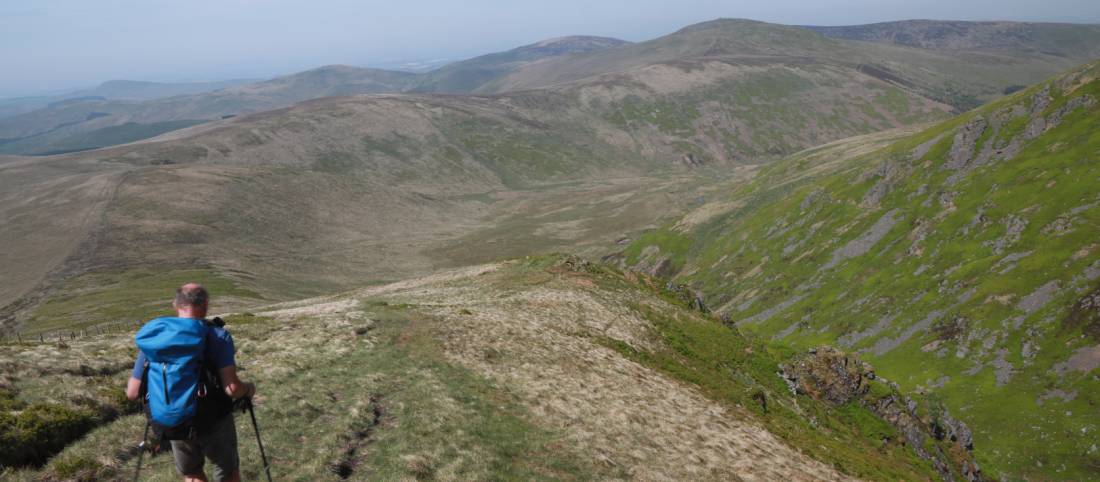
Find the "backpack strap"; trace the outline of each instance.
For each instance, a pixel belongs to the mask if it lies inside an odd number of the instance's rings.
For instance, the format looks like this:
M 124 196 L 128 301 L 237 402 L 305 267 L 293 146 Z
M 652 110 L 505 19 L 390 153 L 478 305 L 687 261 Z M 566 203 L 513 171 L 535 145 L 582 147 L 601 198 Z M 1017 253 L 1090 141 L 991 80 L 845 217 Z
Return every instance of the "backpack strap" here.
M 220 317 L 216 317 L 211 320 L 202 319 L 203 323 L 207 329 L 206 337 L 204 337 L 204 350 L 203 357 L 200 359 L 198 367 L 199 371 L 199 382 L 197 396 L 201 399 L 207 397 L 209 393 L 209 389 L 208 385 L 212 385 L 217 390 L 221 390 L 221 385 L 220 380 L 215 373 L 206 366 L 206 344 L 210 334 L 210 329 L 214 327 L 224 327 L 225 323 Z
M 139 389 L 139 399 L 144 407 L 147 405 L 147 383 L 150 364 L 147 358 L 144 361 L 142 373 L 140 381 L 141 381 Z
M 200 430 L 210 427 L 214 423 L 231 414 L 234 408 L 233 399 L 226 394 L 219 373 L 211 366 L 207 365 L 205 355 L 199 364 L 199 385 L 198 412 L 195 419 L 195 425 Z M 213 328 L 223 328 L 226 324 L 219 316 L 209 320 L 202 320 L 208 329 L 208 337 L 213 335 Z

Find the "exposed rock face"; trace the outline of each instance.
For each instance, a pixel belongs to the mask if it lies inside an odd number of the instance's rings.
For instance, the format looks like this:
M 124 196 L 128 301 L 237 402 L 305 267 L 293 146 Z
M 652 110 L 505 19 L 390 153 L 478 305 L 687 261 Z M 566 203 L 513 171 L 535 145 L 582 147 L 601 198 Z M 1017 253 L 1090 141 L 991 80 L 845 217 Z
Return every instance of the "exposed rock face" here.
M 977 141 L 985 131 L 988 126 L 988 121 L 983 117 L 978 116 L 958 130 L 953 140 L 952 146 L 948 155 L 948 161 L 943 167 L 950 169 L 957 170 L 966 168 L 974 158 Z
M 834 267 L 844 260 L 864 255 L 889 232 L 900 219 L 898 209 L 893 209 L 885 214 L 869 228 L 867 232 L 834 251 L 832 259 L 820 268 L 823 270 L 829 269 Z
M 883 198 L 892 191 L 897 180 L 907 174 L 896 162 L 889 160 L 879 166 L 876 170 L 871 173 L 871 177 L 879 179 L 866 194 L 860 204 L 867 207 L 874 207 L 878 206 Z
M 970 454 L 973 449 L 973 434 L 966 424 L 952 417 L 945 408 L 928 406 L 921 410 L 922 404 L 893 390 L 887 395 L 876 395 L 871 389 L 874 383 L 888 383 L 877 379 L 872 367 L 854 355 L 845 353 L 831 347 L 820 347 L 782 366 L 780 374 L 795 393 L 807 395 L 837 406 L 854 402 L 866 407 L 897 429 L 897 441 L 913 449 L 920 457 L 931 462 L 944 480 L 955 481 L 961 474 L 962 480 L 973 481 L 985 480 L 978 465 Z M 958 449 L 944 450 L 941 445 L 925 443 L 929 439 L 955 445 Z
M 1010 247 L 1020 239 L 1029 222 L 1026 218 L 1021 217 L 1017 215 L 1009 215 L 1003 222 L 1005 229 L 1005 233 L 1002 237 L 992 240 L 987 241 L 983 244 L 991 248 L 996 254 L 1000 254 L 1004 253 L 1006 249 Z
M 861 398 L 868 393 L 870 380 L 874 379 L 874 373 L 870 366 L 849 355 L 830 347 L 823 347 L 810 352 L 810 356 L 803 357 L 783 367 L 784 376 L 796 392 L 824 400 L 834 405 L 841 405 Z
M 662 254 L 660 250 L 657 246 L 647 246 L 642 252 L 640 258 L 636 264 L 628 268 L 632 270 L 643 273 L 656 278 L 669 278 L 674 274 L 674 267 L 670 257 Z
M 704 165 L 703 160 L 692 153 L 686 153 L 681 158 L 681 162 L 685 165 L 689 167 L 700 167 Z
M 570 255 L 561 260 L 555 267 L 556 269 L 564 271 L 584 273 L 592 272 L 595 268 L 596 269 L 594 264 L 587 260 L 578 256 Z
M 1097 287 L 1084 295 L 1077 301 L 1063 323 L 1063 326 L 1070 330 L 1079 329 L 1083 335 L 1095 341 L 1100 341 L 1100 287 Z
M 689 305 L 691 309 L 704 313 L 709 313 L 710 311 L 705 302 L 702 295 L 688 286 L 670 281 L 666 284 L 665 289 L 671 293 L 677 298 Z
M 1069 100 L 1062 106 L 1045 118 L 1037 114 L 1042 111 L 1035 112 L 1035 107 L 1041 106 L 1044 110 L 1050 102 L 1033 104 L 1033 116 L 1024 133 L 1025 138 L 1030 140 L 1036 138 L 1043 133 L 1060 125 L 1065 116 L 1074 110 L 1081 107 L 1089 108 L 1095 105 L 1095 99 L 1088 95 L 1083 95 Z
M 656 261 L 652 266 L 644 271 L 651 276 L 661 278 L 669 277 L 672 273 L 672 264 L 670 258 L 664 257 Z

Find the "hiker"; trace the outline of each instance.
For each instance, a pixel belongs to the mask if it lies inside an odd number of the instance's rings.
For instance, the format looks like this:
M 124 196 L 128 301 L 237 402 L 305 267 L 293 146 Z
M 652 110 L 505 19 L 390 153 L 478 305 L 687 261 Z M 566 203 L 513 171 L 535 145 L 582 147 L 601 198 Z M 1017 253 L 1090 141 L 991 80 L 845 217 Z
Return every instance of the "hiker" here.
M 140 350 L 126 389 L 126 397 L 134 401 L 144 396 L 146 413 L 158 444 L 165 440 L 170 441 L 177 472 L 187 481 L 208 481 L 204 469 L 205 459 L 209 459 L 214 467 L 214 480 L 232 482 L 240 481 L 236 428 L 232 414 L 234 400 L 249 399 L 256 394 L 256 385 L 239 380 L 236 372 L 234 343 L 230 334 L 222 326 L 221 320 L 216 318 L 213 322 L 205 320 L 209 303 L 208 291 L 197 283 L 189 283 L 178 288 L 172 305 L 177 313 L 177 317 L 163 317 L 148 321 L 134 338 Z

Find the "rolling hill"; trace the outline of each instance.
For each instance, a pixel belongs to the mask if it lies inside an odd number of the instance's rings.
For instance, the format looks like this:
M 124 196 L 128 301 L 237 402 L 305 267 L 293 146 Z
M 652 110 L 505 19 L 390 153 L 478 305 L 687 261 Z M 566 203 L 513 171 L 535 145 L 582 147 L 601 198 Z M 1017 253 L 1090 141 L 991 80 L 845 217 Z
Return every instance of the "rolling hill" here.
M 52 107 L 0 120 L 0 152 L 26 154 L 56 153 L 74 147 L 97 148 L 144 139 L 165 132 L 171 127 L 177 129 L 209 120 L 279 108 L 305 100 L 321 97 L 398 91 L 404 89 L 416 75 L 407 73 L 342 66 L 328 66 L 261 82 L 242 85 L 205 93 L 172 97 L 143 102 L 101 99 L 76 99 L 63 102 Z M 119 125 L 144 125 L 145 131 L 118 139 L 114 134 Z
M 412 91 L 470 92 L 497 76 L 523 65 L 546 57 L 610 47 L 624 42 L 613 39 L 594 37 L 565 37 L 451 64 L 428 74 L 424 74 L 336 65 L 322 67 L 277 78 L 208 92 L 177 96 L 148 102 L 135 102 L 124 98 L 116 100 L 98 94 L 83 96 L 7 119 L 0 118 L 0 153 L 27 154 L 45 154 L 122 144 L 111 138 L 109 128 L 127 124 L 146 126 L 146 135 L 133 135 L 124 142 L 148 138 L 167 131 L 169 127 L 181 128 L 183 122 L 195 123 L 285 107 L 301 101 L 324 97 Z M 159 126 L 161 132 L 153 132 Z
M 896 44 L 926 49 L 947 50 L 965 50 L 994 49 L 1038 53 L 1057 57 L 1094 59 L 1100 57 L 1100 25 L 1014 22 L 978 22 L 919 20 L 909 20 L 864 25 L 827 27 L 810 26 L 804 27 L 831 38 Z
M 960 42 L 871 42 L 834 38 L 801 28 L 730 18 L 695 25 L 653 40 L 633 44 L 613 39 L 578 36 L 549 40 L 448 65 L 431 72 L 419 74 L 339 66 L 325 67 L 276 79 L 205 93 L 144 102 L 77 99 L 0 121 L 0 154 L 46 154 L 113 145 L 145 138 L 194 123 L 289 106 L 294 103 L 324 96 L 407 92 L 492 95 L 580 83 L 599 82 L 646 68 L 684 62 L 696 66 L 706 62 L 825 65 L 855 70 L 906 91 L 964 111 L 1003 94 L 1095 58 L 1094 42 L 1097 26 L 1001 23 L 997 30 L 966 22 L 950 24 L 969 33 L 970 48 L 954 48 Z M 914 37 L 911 23 L 866 26 L 876 35 L 843 34 L 849 30 L 819 30 L 835 37 L 880 38 L 894 31 L 896 39 Z M 1064 48 L 1050 47 L 1066 38 L 1073 40 Z
M 250 293 L 314 295 L 366 280 L 389 280 L 425 273 L 436 267 L 482 262 L 536 250 L 602 246 L 661 220 L 639 214 L 659 201 L 661 188 L 698 193 L 712 177 L 742 176 L 730 167 L 756 164 L 848 136 L 945 118 L 952 108 L 918 95 L 905 86 L 847 63 L 786 56 L 771 45 L 782 44 L 791 51 L 830 50 L 838 43 L 802 29 L 739 21 L 723 21 L 695 26 L 653 43 L 629 44 L 530 63 L 520 70 L 565 58 L 581 59 L 630 49 L 685 56 L 677 60 L 644 59 L 638 67 L 546 88 L 486 96 L 391 94 L 314 100 L 291 107 L 202 124 L 145 142 L 86 153 L 16 161 L 3 167 L 2 193 L 14 202 L 4 205 L 6 252 L 13 274 L 0 299 L 4 318 L 38 331 L 55 329 L 81 302 L 32 315 L 47 289 L 65 291 L 62 281 L 85 285 L 99 273 L 124 273 L 148 266 L 200 264 L 248 287 Z M 236 88 L 273 98 L 342 87 L 365 71 L 334 67 L 254 86 Z M 174 195 L 177 190 L 203 193 L 191 216 Z M 551 202 L 572 216 L 530 217 L 543 209 L 533 201 Z M 664 203 L 663 215 L 679 215 L 695 197 Z M 571 198 L 596 203 L 608 196 L 616 200 L 601 207 L 569 208 Z M 616 211 L 633 213 L 614 225 L 597 220 Z M 411 80 L 413 74 L 374 73 L 391 83 Z M 72 199 L 80 208 L 60 210 L 58 199 Z M 38 210 L 57 212 L 58 218 L 29 215 Z M 52 232 L 49 243 L 27 234 Z M 97 182 L 74 182 L 93 173 Z M 385 88 L 370 80 L 363 88 Z
M 438 265 L 493 260 L 440 244 L 442 238 L 465 243 L 497 228 L 484 220 L 514 212 L 512 205 L 540 209 L 529 201 L 576 190 L 570 183 L 587 183 L 596 193 L 625 192 L 630 184 L 638 194 L 604 207 L 648 206 L 669 182 L 694 189 L 708 178 L 731 175 L 729 168 L 754 164 L 830 140 L 916 122 L 944 118 L 950 109 L 858 71 L 826 64 L 755 61 L 702 61 L 654 65 L 587 83 L 489 97 L 411 94 L 318 99 L 287 108 L 198 125 L 141 143 L 63 156 L 28 159 L 1 167 L 0 190 L 9 198 L 23 200 L 0 207 L 6 220 L 5 240 L 13 244 L 5 253 L 32 272 L 20 273 L 3 305 L 33 293 L 35 286 L 57 286 L 56 281 L 42 281 L 52 270 L 62 279 L 85 273 L 198 262 L 213 269 L 227 269 L 260 279 L 257 290 L 311 295 L 370 279 L 397 279 Z M 564 234 L 531 242 L 543 248 L 626 234 L 655 222 L 650 216 L 624 216 L 624 224 L 597 225 L 593 236 L 557 216 Z M 111 187 L 77 184 L 73 196 L 85 204 L 62 220 L 21 215 L 36 209 L 53 210 L 57 194 L 46 196 L 60 177 L 82 178 L 93 171 Z M 66 236 L 23 249 L 20 245 L 52 223 L 70 227 Z M 202 193 L 190 215 L 179 192 Z M 5 315 L 26 318 L 25 308 L 7 308 Z M 546 228 L 516 220 L 530 234 Z M 680 210 L 692 197 L 663 204 Z
M 224 81 L 168 83 L 125 80 L 113 80 L 105 82 L 93 88 L 83 89 L 56 95 L 10 98 L 0 99 L 0 118 L 5 118 L 44 108 L 51 108 L 62 102 L 84 100 L 104 100 L 108 99 L 140 101 L 213 91 L 252 82 L 255 80 L 240 79 Z
M 960 110 L 965 110 L 1002 95 L 1006 89 L 1027 85 L 1096 58 L 1095 46 L 1100 27 L 1091 25 L 1029 24 L 1004 23 L 1004 32 L 986 32 L 987 41 L 965 50 L 935 45 L 912 46 L 900 43 L 852 41 L 840 35 L 826 36 L 830 28 L 801 28 L 740 19 L 721 19 L 690 26 L 660 38 L 576 56 L 554 58 L 519 69 L 495 81 L 498 91 L 523 90 L 585 79 L 593 76 L 637 68 L 643 65 L 686 59 L 784 57 L 844 65 L 897 84 L 917 93 L 952 105 Z M 1059 37 L 1067 27 L 1074 42 L 1059 48 L 1049 47 L 1050 39 Z M 884 33 L 908 28 L 908 22 L 875 26 Z M 1016 30 L 1037 32 L 1033 38 L 1020 38 Z M 956 22 L 961 26 L 971 26 L 966 22 Z
M 1097 245 L 1098 107 L 1100 65 L 1093 63 L 921 132 L 896 139 L 881 136 L 844 141 L 805 152 L 762 169 L 752 182 L 730 184 L 729 194 L 636 241 L 623 252 L 623 264 L 666 275 L 705 294 L 707 302 L 731 324 L 798 348 L 828 344 L 859 352 L 887 379 L 897 382 L 904 391 L 930 394 L 973 427 L 977 458 L 987 474 L 1000 478 L 1085 480 L 1095 478 L 1098 456 L 1094 444 L 1095 405 L 1100 394 L 1095 299 L 1100 274 Z
M 488 93 L 500 91 L 493 86 L 496 80 L 526 66 L 549 58 L 597 51 L 629 44 L 629 42 L 612 38 L 589 36 L 571 36 L 546 40 L 507 51 L 489 54 L 450 64 L 430 72 L 423 76 L 411 90 L 421 92 L 466 93 Z

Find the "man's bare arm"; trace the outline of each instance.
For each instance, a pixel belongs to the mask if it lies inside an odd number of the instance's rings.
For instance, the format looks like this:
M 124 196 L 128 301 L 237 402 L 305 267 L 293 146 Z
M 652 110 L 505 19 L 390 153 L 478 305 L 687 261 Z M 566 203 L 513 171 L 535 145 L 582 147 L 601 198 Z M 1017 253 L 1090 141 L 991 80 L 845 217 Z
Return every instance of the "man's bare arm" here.
M 234 399 L 244 397 L 251 397 L 255 395 L 256 389 L 255 384 L 244 382 L 238 378 L 236 371 L 236 367 L 231 365 L 223 368 L 218 371 L 224 388 L 227 395 Z
M 130 377 L 127 383 L 127 386 L 125 392 L 126 396 L 129 400 L 134 401 L 138 399 L 140 392 L 141 385 L 142 381 L 138 378 Z

